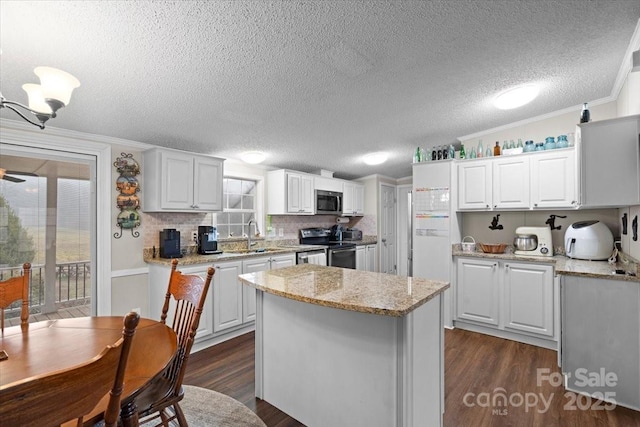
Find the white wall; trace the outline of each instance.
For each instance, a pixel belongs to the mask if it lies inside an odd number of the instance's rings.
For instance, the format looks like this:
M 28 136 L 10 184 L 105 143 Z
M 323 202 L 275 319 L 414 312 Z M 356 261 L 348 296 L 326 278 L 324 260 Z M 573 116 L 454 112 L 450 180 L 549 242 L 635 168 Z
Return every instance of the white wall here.
M 618 116 L 625 116 L 629 115 L 640 114 L 640 70 L 629 74 L 619 94 L 617 104 Z

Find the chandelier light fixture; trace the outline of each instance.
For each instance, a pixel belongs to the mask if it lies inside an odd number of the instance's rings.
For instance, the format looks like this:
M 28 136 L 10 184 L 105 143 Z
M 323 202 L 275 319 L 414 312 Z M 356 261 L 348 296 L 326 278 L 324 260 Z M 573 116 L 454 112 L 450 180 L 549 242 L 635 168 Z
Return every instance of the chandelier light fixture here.
M 21 87 L 27 92 L 28 98 L 28 106 L 22 104 L 17 102 L 6 100 L 0 92 L 0 108 L 7 108 L 15 112 L 26 121 L 42 129 L 46 128 L 44 124 L 48 119 L 56 117 L 57 110 L 68 105 L 73 89 L 80 87 L 80 82 L 72 75 L 64 71 L 50 67 L 41 66 L 34 69 L 35 74 L 40 78 L 40 85 L 36 84 L 25 84 Z

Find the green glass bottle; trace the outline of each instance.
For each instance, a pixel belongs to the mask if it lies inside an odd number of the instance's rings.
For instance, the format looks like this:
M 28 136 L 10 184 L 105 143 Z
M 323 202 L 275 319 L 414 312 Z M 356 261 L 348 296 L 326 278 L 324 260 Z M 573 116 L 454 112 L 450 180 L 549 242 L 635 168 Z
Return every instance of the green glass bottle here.
M 421 162 L 420 147 L 417 147 L 414 155 L 413 162 L 414 163 L 419 163 Z
M 465 159 L 466 157 L 465 149 L 463 144 L 461 144 L 460 153 L 460 159 Z

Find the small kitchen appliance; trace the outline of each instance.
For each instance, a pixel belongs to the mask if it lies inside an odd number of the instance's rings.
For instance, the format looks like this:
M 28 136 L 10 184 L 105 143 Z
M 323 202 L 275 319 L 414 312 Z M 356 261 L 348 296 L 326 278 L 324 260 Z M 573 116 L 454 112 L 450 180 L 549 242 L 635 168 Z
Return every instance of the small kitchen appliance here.
M 609 228 L 603 223 L 597 220 L 590 220 L 573 223 L 566 230 L 564 238 L 566 256 L 577 259 L 592 260 L 606 260 L 612 255 L 613 249 L 613 235 Z
M 180 232 L 175 229 L 164 229 L 159 233 L 159 238 L 160 258 L 181 258 L 182 256 L 180 249 Z
M 343 193 L 339 192 L 335 192 L 320 190 L 315 190 L 316 203 L 315 204 L 315 214 L 334 215 L 342 215 L 342 209 Z
M 551 230 L 548 226 L 544 227 L 539 227 L 521 226 L 516 229 L 516 235 L 514 239 L 515 255 L 530 256 L 553 256 L 553 250 Z
M 217 228 L 212 226 L 198 226 L 198 246 L 197 250 L 198 254 L 204 254 L 202 255 L 221 253 L 218 249 Z
M 358 229 L 357 229 L 348 228 L 342 232 L 342 237 L 344 241 L 358 241 L 362 240 L 363 236 L 362 231 Z

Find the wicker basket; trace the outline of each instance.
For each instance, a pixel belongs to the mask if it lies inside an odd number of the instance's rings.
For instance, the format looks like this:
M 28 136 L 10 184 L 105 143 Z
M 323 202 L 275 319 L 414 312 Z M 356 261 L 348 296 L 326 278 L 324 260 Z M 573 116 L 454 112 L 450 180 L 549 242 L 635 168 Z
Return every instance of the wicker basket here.
M 475 252 L 476 248 L 476 243 L 473 237 L 471 236 L 465 236 L 462 240 L 461 245 L 462 251 L 465 252 Z
M 478 243 L 478 246 L 479 244 L 481 250 L 485 253 L 490 253 L 499 254 L 504 253 L 505 250 L 508 245 L 503 243 L 499 244 L 492 244 Z

